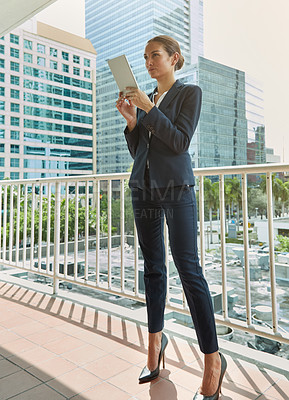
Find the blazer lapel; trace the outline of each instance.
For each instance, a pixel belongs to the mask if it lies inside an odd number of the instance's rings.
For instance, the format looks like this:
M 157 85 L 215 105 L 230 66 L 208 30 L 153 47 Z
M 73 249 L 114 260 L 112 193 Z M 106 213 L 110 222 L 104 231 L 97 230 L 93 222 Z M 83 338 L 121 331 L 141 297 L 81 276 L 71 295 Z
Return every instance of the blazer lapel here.
M 170 103 L 175 97 L 178 93 L 180 89 L 183 85 L 179 80 L 176 80 L 176 81 L 165 96 L 160 105 L 159 108 L 162 111 L 164 111 Z

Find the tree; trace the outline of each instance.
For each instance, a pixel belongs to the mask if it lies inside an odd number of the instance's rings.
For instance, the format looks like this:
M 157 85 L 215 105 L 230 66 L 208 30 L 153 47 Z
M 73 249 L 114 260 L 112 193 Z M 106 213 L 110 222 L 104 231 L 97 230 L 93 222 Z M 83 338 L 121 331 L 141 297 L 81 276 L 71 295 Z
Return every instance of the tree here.
M 280 243 L 277 249 L 282 252 L 289 252 L 289 237 L 283 236 L 281 235 L 277 235 L 277 239 Z
M 248 188 L 248 212 L 249 216 L 254 216 L 256 211 L 256 207 L 258 209 L 258 213 L 261 215 L 261 219 L 263 218 L 263 214 L 265 217 L 267 214 L 267 198 L 266 196 L 260 188 Z
M 242 192 L 240 183 L 239 178 L 235 177 L 233 178 L 229 178 L 225 179 L 226 190 L 228 198 L 228 199 L 232 204 L 232 212 L 233 214 L 234 205 L 236 205 L 237 213 L 237 221 L 239 221 L 240 217 L 240 207 L 242 203 Z
M 218 182 L 212 183 L 212 182 L 209 178 L 205 177 L 204 178 L 204 199 L 206 204 L 209 209 L 210 230 L 210 242 L 213 243 L 212 224 L 212 211 L 217 209 L 219 202 L 219 186 Z

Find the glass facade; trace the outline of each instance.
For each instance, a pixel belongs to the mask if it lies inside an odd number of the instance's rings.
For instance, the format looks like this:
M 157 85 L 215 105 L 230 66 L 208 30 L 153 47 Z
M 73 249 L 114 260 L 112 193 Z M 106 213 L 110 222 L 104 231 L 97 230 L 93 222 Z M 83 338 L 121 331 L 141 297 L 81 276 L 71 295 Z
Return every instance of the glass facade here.
M 246 76 L 246 114 L 248 122 L 248 135 L 247 154 L 248 164 L 255 164 L 266 163 L 265 131 L 264 120 L 264 109 L 263 92 L 259 82 L 251 77 Z
M 187 69 L 180 73 L 180 77 L 183 82 L 197 84 L 202 88 L 202 110 L 197 130 L 193 138 L 190 148 L 190 153 L 192 157 L 193 166 L 201 168 L 210 167 L 238 165 L 247 164 L 247 130 L 246 107 L 246 96 L 245 73 L 239 70 L 231 68 L 204 58 L 200 56 L 198 64 Z
M 129 2 L 123 0 L 116 2 L 112 0 L 104 2 L 97 0 L 86 0 L 86 36 L 93 44 L 97 52 L 97 96 L 97 147 L 98 173 L 104 173 L 123 172 L 127 170 L 132 162 L 123 135 L 124 121 L 114 106 L 117 98 L 118 90 L 107 64 L 107 60 L 125 53 L 132 67 L 141 89 L 149 93 L 154 85 L 144 66 L 143 53 L 145 44 L 151 37 L 161 34 L 169 34 L 179 41 L 187 65 L 191 64 L 192 60 L 196 60 L 198 56 L 203 54 L 203 2 L 199 0 L 165 0 L 144 2 L 140 0 Z M 197 31 L 196 35 L 191 34 L 192 29 Z
M 4 37 L 0 49 L 0 68 L 2 68 L 0 75 L 0 127 L 0 135 L 1 173 L 0 178 L 20 179 L 87 174 L 92 171 L 92 84 L 90 76 L 91 69 L 95 69 L 96 54 L 91 46 L 92 51 L 87 51 L 87 44 L 83 43 L 83 48 L 68 45 L 66 35 L 62 44 L 60 36 L 57 41 L 49 38 L 49 34 L 43 37 L 38 34 L 36 24 L 31 33 L 18 27 L 14 32 Z M 51 38 L 56 34 L 51 26 Z M 73 73 L 73 67 L 77 70 L 77 78 Z M 79 44 L 86 39 L 79 38 Z M 4 158 L 4 150 L 8 153 Z M 72 43 L 76 40 L 71 37 Z

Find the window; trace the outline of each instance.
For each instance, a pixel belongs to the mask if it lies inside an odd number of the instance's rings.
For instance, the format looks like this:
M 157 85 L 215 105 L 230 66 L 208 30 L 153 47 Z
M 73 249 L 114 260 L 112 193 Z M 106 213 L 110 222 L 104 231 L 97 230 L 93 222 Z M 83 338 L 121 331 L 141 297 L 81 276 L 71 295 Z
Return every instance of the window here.
M 20 126 L 20 119 L 17 117 L 11 117 L 11 122 L 10 122 L 12 126 Z
M 11 99 L 12 98 L 14 98 L 19 99 L 20 97 L 20 91 L 15 89 L 11 89 L 10 92 Z
M 11 103 L 10 108 L 11 108 L 11 112 L 18 112 L 19 114 L 20 110 L 20 105 L 16 103 Z
M 5 68 L 5 60 L 4 59 L 0 59 L 0 68 Z
M 15 103 L 11 103 L 10 106 L 10 110 L 13 112 L 19 112 L 20 110 L 20 104 Z
M 37 64 L 41 66 L 45 66 L 45 58 L 41 57 L 37 57 Z
M 69 53 L 62 51 L 62 58 L 67 61 L 69 60 Z
M 55 61 L 50 60 L 50 67 L 51 69 L 55 69 L 56 71 L 57 67 L 57 62 Z
M 4 172 L 0 172 L 0 180 L 4 180 Z M 0 146 L 1 146 L 1 145 L 0 144 Z
M 37 46 L 37 51 L 40 53 L 45 54 L 45 46 L 41 44 L 38 43 Z
M 73 62 L 79 64 L 80 62 L 80 57 L 76 55 L 73 55 Z
M 10 133 L 10 138 L 13 140 L 19 140 L 20 136 L 20 132 L 19 131 L 15 131 L 13 129 Z
M 32 41 L 24 39 L 24 48 L 31 50 L 32 50 Z
M 10 42 L 15 44 L 19 44 L 19 36 L 14 34 L 10 34 Z
M 19 172 L 11 172 L 10 175 L 10 179 L 15 180 L 19 179 Z
M 5 74 L 4 73 L 0 73 L 0 82 L 5 82 Z
M 69 65 L 63 64 L 62 65 L 62 71 L 68 73 L 69 73 Z
M 74 75 L 78 75 L 79 77 L 80 73 L 80 69 L 75 67 L 73 67 L 73 73 Z
M 10 153 L 17 154 L 19 154 L 19 147 L 20 147 L 19 145 L 11 144 L 10 147 Z
M 5 145 L 2 143 L 0 145 L 0 152 L 3 153 L 4 153 L 5 149 Z
M 5 116 L 4 115 L 0 115 L 0 124 L 3 124 L 4 126 L 5 122 Z
M 11 158 L 10 161 L 10 167 L 19 167 L 19 158 Z
M 10 64 L 10 69 L 13 71 L 19 72 L 19 63 L 11 61 Z
M 84 70 L 84 77 L 86 78 L 90 78 L 91 76 L 91 75 L 90 71 L 86 70 Z
M 19 82 L 20 78 L 17 76 L 11 75 L 10 78 L 10 83 L 14 85 L 18 85 L 19 87 Z
M 58 57 L 57 56 L 57 49 L 53 48 L 50 48 L 50 56 Z
M 32 54 L 28 53 L 24 53 L 24 62 L 32 63 L 33 61 L 33 59 Z
M 0 47 L 0 54 L 4 54 L 5 53 L 5 49 L 4 45 L 1 44 Z
M 5 110 L 5 101 L 0 101 L 0 110 Z
M 89 67 L 90 67 L 90 60 L 86 58 L 84 58 L 84 66 Z
M 5 158 L 1 157 L 0 160 L 0 166 L 3 167 L 5 166 Z
M 4 129 L 0 129 L 0 138 L 5 138 L 5 130 Z
M 19 50 L 14 48 L 10 48 L 10 56 L 12 57 L 19 58 Z
M 0 87 L 0 96 L 5 96 L 5 88 L 4 87 Z

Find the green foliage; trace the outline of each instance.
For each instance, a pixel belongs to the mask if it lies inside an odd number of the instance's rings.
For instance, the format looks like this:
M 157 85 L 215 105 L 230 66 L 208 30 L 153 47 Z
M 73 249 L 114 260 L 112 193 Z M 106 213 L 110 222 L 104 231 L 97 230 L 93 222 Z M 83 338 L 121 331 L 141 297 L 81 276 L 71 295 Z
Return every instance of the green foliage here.
M 277 246 L 278 251 L 285 252 L 289 252 L 289 237 L 284 236 L 280 235 L 277 235 L 277 239 L 280 243 L 278 247 Z

